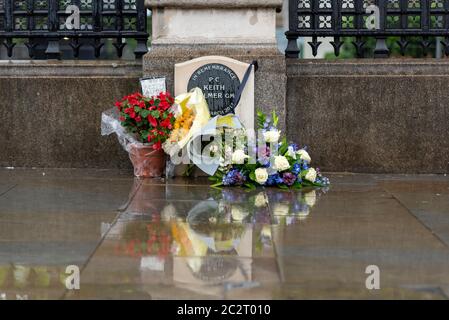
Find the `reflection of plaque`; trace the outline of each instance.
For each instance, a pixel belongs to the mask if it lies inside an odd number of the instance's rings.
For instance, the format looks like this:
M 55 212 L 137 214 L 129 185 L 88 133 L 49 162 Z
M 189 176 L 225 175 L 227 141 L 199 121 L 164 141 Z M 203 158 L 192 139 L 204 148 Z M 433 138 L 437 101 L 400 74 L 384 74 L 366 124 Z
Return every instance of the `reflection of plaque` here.
M 201 66 L 193 73 L 189 80 L 187 89 L 190 90 L 196 87 L 200 88 L 203 92 L 207 101 L 212 116 L 221 115 L 225 115 L 230 113 L 234 113 L 235 106 L 233 101 L 240 85 L 240 80 L 234 71 L 230 68 L 222 64 L 216 63 L 212 63 Z
M 141 78 L 140 81 L 141 86 L 142 90 L 142 94 L 146 97 L 150 97 L 155 96 L 162 92 L 166 92 L 166 81 L 165 77 L 158 78 L 152 77 L 148 78 Z

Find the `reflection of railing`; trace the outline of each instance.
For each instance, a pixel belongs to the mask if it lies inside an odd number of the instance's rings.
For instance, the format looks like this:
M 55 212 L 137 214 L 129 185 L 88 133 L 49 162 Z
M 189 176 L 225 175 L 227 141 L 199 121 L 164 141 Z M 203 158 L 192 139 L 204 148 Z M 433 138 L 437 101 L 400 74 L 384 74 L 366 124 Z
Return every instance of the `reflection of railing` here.
M 432 44 L 429 37 L 445 37 L 440 43 L 444 46 L 446 55 L 449 55 L 449 1 L 439 0 L 289 0 L 289 29 L 286 33 L 288 44 L 286 51 L 286 57 L 298 57 L 300 52 L 297 42 L 298 37 L 311 37 L 312 41 L 308 42 L 312 49 L 312 54 L 316 56 L 321 43 L 317 37 L 333 37 L 332 45 L 337 56 L 343 43 L 342 37 L 354 37 L 353 44 L 359 57 L 363 57 L 367 37 L 376 38 L 376 45 L 374 52 L 374 57 L 387 57 L 390 51 L 386 44 L 385 39 L 390 36 L 398 37 L 396 44 L 403 55 L 410 42 L 410 37 L 420 37 L 419 42 L 425 55 Z
M 147 32 L 146 11 L 143 0 L 0 0 L 0 38 L 7 51 L 8 57 L 12 57 L 14 48 L 19 39 L 24 39 L 30 57 L 34 58 L 40 45 L 45 45 L 44 53 L 47 58 L 59 58 L 61 53 L 60 46 L 61 39 L 68 40 L 74 57 L 78 57 L 81 46 L 86 45 L 93 46 L 95 57 L 99 57 L 105 39 L 114 39 L 113 45 L 116 50 L 118 57 L 122 57 L 123 49 L 126 44 L 122 39 L 127 38 L 136 39 L 137 45 L 134 51 L 135 57 L 140 57 L 147 52 L 147 40 L 149 36 Z M 79 24 L 66 24 L 69 16 L 76 15 L 79 8 Z M 70 6 L 76 10 L 65 10 Z M 77 21 L 77 17 L 72 21 Z

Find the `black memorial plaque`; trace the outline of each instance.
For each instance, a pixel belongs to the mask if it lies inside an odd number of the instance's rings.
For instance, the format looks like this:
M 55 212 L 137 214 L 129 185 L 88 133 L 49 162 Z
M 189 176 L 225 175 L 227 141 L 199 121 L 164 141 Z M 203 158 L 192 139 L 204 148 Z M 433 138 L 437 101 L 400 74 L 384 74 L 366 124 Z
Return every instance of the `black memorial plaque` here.
M 230 68 L 222 64 L 216 63 L 212 63 L 201 66 L 193 73 L 188 83 L 188 90 L 198 87 L 202 90 L 205 96 L 212 116 L 223 115 L 235 112 L 234 99 L 239 87 L 241 83 L 240 80 L 234 71 Z

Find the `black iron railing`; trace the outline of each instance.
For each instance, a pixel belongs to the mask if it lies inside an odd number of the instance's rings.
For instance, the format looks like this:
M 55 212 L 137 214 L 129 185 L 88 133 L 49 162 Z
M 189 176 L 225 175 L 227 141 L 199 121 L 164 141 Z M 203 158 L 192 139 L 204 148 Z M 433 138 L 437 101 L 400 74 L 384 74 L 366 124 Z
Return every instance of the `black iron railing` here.
M 339 55 L 343 37 L 353 37 L 352 43 L 359 57 L 363 57 L 366 38 L 376 38 L 376 45 L 374 51 L 374 57 L 387 57 L 390 51 L 385 42 L 386 37 L 397 37 L 396 43 L 399 48 L 401 54 L 404 54 L 411 38 L 417 40 L 425 54 L 433 42 L 433 37 L 441 37 L 440 42 L 447 56 L 449 53 L 449 0 L 289 0 L 289 29 L 286 33 L 288 44 L 286 51 L 286 57 L 298 57 L 300 52 L 297 42 L 298 37 L 312 37 L 308 43 L 311 47 L 313 55 L 317 55 L 320 44 L 319 37 L 333 37 L 332 44 L 335 54 Z
M 8 56 L 12 57 L 14 48 L 18 39 L 25 39 L 25 44 L 28 49 L 29 57 L 34 58 L 38 45 L 45 44 L 45 54 L 47 58 L 60 58 L 60 44 L 62 40 L 68 42 L 73 52 L 74 57 L 78 57 L 81 46 L 89 45 L 93 47 L 95 57 L 99 57 L 105 39 L 112 39 L 118 57 L 121 57 L 126 43 L 122 40 L 131 38 L 136 40 L 137 44 L 134 51 L 135 57 L 140 57 L 148 51 L 147 44 L 148 39 L 146 10 L 144 6 L 144 0 L 0 0 L 0 42 L 6 47 Z M 74 15 L 79 9 L 79 24 L 74 24 L 77 19 L 72 19 L 67 23 L 68 17 Z M 69 5 L 74 10 L 66 10 Z

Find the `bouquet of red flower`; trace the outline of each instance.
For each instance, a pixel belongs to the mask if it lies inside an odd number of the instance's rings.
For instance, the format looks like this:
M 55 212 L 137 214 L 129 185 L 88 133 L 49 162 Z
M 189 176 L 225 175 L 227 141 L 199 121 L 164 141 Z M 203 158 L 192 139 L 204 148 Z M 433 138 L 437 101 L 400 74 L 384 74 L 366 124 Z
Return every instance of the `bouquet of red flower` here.
M 120 121 L 122 126 L 130 133 L 134 135 L 140 142 L 150 144 L 154 150 L 161 150 L 163 144 L 170 135 L 175 121 L 174 113 L 170 110 L 174 102 L 174 98 L 168 93 L 161 93 L 158 95 L 150 98 L 146 97 L 139 93 L 135 93 L 128 96 L 126 96 L 115 104 L 120 114 Z
M 115 103 L 116 108 L 109 109 L 102 113 L 101 128 L 101 134 L 104 135 L 116 134 L 120 143 L 129 154 L 130 159 L 134 167 L 134 173 L 136 177 L 160 177 L 163 175 L 166 163 L 166 156 L 162 146 L 171 134 L 175 121 L 175 115 L 172 111 L 174 102 L 174 98 L 168 93 L 162 92 L 157 95 L 152 97 L 146 97 L 139 93 L 135 93 L 124 97 Z

